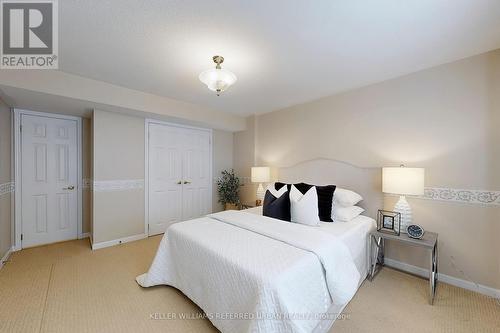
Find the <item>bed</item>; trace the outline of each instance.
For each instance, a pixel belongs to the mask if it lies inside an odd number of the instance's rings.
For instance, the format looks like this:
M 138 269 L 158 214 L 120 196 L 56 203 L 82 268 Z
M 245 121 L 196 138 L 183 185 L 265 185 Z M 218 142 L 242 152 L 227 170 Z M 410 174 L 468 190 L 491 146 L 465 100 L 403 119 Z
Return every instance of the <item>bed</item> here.
M 169 227 L 160 244 L 158 251 L 148 272 L 137 277 L 140 286 L 169 285 L 180 290 L 203 310 L 210 321 L 222 332 L 327 332 L 343 309 L 352 298 L 367 275 L 369 263 L 369 232 L 375 228 L 375 221 L 367 216 L 360 216 L 348 222 L 321 223 L 320 227 L 314 227 L 282 221 L 263 216 L 259 207 L 242 211 L 229 211 L 212 214 L 205 217 L 177 223 Z
M 364 215 L 360 215 L 349 222 L 330 223 L 328 222 L 321 222 L 320 228 L 323 232 L 328 233 L 339 238 L 347 247 L 349 250 L 355 265 L 360 273 L 360 275 L 363 279 L 367 276 L 369 267 L 369 245 L 370 243 L 368 234 L 376 228 L 376 223 L 374 219 Z M 245 210 L 246 212 L 259 215 L 262 215 L 262 207 L 256 207 Z

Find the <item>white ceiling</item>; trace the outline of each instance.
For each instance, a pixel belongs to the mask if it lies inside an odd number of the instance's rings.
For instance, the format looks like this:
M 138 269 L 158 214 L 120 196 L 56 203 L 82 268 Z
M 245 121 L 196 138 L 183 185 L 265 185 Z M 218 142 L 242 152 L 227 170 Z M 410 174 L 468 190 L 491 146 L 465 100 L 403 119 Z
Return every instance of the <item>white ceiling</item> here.
M 334 0 L 248 0 L 232 1 L 152 0 L 147 1 L 127 0 L 65 0 L 59 1 L 60 47 L 60 70 L 146 92 L 190 102 L 241 115 L 267 112 L 409 73 L 491 50 L 500 47 L 500 0 L 380 0 L 376 1 Z M 223 66 L 238 75 L 238 82 L 219 98 L 198 80 L 198 73 L 213 66 L 211 56 L 219 54 L 226 58 Z

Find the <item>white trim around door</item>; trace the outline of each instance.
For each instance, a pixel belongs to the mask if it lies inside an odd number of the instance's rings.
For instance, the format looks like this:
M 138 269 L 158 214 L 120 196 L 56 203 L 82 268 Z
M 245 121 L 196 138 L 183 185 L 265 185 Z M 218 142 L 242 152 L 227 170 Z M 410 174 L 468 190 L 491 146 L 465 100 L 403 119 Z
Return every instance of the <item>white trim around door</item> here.
M 28 115 L 46 117 L 59 119 L 74 120 L 77 124 L 77 200 L 78 205 L 77 210 L 78 214 L 77 231 L 78 240 L 84 238 L 83 229 L 82 204 L 83 206 L 82 185 L 82 119 L 79 117 L 50 113 L 39 112 L 20 109 L 13 109 L 13 127 L 12 131 L 13 137 L 13 164 L 15 187 L 15 202 L 13 206 L 14 214 L 12 229 L 13 231 L 13 250 L 16 251 L 23 249 L 21 237 L 22 231 L 22 222 L 21 215 L 22 209 L 21 176 L 21 160 L 20 156 L 21 148 L 21 115 Z
M 205 128 L 179 124 L 146 118 L 145 121 L 144 134 L 145 132 L 145 173 L 144 184 L 145 206 L 145 233 L 148 237 L 150 235 L 149 228 L 149 124 L 157 124 L 177 127 L 182 128 L 199 130 L 208 132 L 210 135 L 209 154 L 210 158 L 209 165 L 209 170 L 210 180 L 209 185 L 210 205 L 212 205 L 213 181 L 213 130 Z

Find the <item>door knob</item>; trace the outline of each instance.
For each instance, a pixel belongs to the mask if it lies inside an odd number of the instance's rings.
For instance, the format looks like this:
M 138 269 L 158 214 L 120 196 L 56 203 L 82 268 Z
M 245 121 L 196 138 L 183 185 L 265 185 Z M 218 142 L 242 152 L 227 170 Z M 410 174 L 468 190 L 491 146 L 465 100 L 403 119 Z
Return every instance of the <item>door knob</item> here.
M 184 181 L 184 184 L 191 184 L 191 181 Z
M 71 185 L 65 188 L 62 189 L 64 190 L 74 190 L 75 186 Z

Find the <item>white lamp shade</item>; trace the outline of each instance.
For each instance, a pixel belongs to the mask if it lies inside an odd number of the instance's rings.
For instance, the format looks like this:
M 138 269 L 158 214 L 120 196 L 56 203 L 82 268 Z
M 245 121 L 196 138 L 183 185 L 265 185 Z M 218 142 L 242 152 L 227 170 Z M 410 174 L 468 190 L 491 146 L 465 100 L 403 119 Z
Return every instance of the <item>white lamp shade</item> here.
M 251 170 L 251 180 L 252 182 L 261 183 L 265 183 L 270 181 L 270 168 L 268 167 L 252 167 Z
M 425 168 L 390 167 L 384 167 L 382 171 L 382 192 L 401 195 L 424 195 L 424 182 Z

